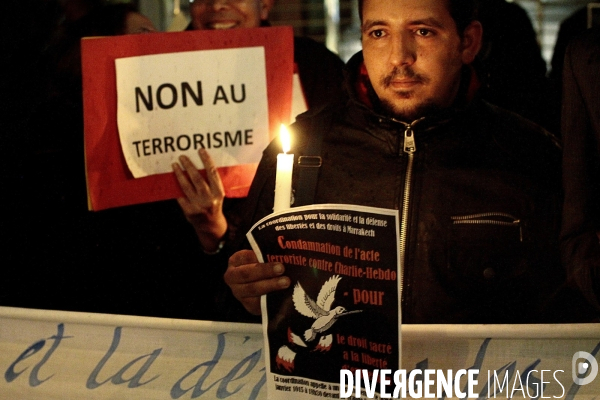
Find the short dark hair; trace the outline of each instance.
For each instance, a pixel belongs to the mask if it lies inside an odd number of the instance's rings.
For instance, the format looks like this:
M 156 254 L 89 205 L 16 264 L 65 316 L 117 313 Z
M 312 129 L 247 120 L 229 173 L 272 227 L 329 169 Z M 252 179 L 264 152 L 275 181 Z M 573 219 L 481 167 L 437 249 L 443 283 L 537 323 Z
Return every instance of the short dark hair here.
M 477 0 L 447 0 L 449 8 L 450 13 L 456 24 L 459 34 L 463 35 L 462 34 L 469 24 L 473 21 L 477 19 Z
M 131 13 L 138 13 L 137 9 L 134 5 L 127 3 L 115 3 L 111 4 L 106 4 L 91 11 L 85 18 L 87 18 L 87 30 L 84 36 L 107 36 L 120 35 L 125 33 L 126 18 Z
M 458 31 L 461 35 L 469 24 L 477 18 L 477 4 L 476 0 L 446 0 L 450 14 L 454 20 Z M 359 14 L 362 23 L 362 11 L 364 0 L 358 0 Z

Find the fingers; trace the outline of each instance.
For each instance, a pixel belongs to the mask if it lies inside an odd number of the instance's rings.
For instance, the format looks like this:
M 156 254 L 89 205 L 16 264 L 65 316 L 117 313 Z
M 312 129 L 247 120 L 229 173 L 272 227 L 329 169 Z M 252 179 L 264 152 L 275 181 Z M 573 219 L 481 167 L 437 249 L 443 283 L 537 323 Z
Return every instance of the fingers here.
M 244 296 L 259 296 L 274 290 L 285 288 L 289 285 L 289 278 L 281 275 L 284 273 L 284 266 L 279 263 L 258 263 L 255 254 L 250 250 L 242 250 L 231 256 L 227 270 L 225 274 L 225 280 L 228 285 L 234 285 L 247 286 L 244 292 Z
M 284 266 L 279 263 L 258 263 L 256 257 L 252 251 L 248 250 L 244 250 L 234 254 L 229 260 L 229 265 L 224 277 L 225 282 L 229 285 L 234 295 L 244 306 L 249 312 L 256 315 L 260 315 L 260 296 L 274 291 L 287 288 L 291 284 L 289 277 L 283 276 L 284 270 Z
M 196 193 L 200 194 L 209 193 L 210 189 L 206 181 L 192 161 L 187 157 L 187 156 L 183 155 L 178 158 L 181 164 L 187 173 L 189 178 L 188 185 L 194 192 L 190 194 L 186 193 L 187 196 L 190 197 Z M 190 181 L 192 185 L 189 185 Z
M 242 265 L 249 264 L 258 263 L 258 260 L 255 254 L 252 250 L 240 250 L 232 255 L 229 259 L 228 264 L 229 267 L 237 267 Z
M 206 173 L 206 180 L 202 175 L 194 163 L 186 155 L 180 155 L 179 160 L 183 169 L 177 163 L 173 163 L 172 167 L 174 171 L 179 184 L 183 192 L 188 198 L 192 198 L 197 194 L 207 198 L 210 196 L 218 199 L 224 197 L 225 193 L 222 181 L 213 160 L 205 149 L 199 149 L 198 153 Z M 184 173 L 184 169 L 187 175 Z
M 182 169 L 179 164 L 173 162 L 172 166 L 177 180 L 186 198 L 178 199 L 180 205 L 188 199 L 193 197 L 196 193 L 194 186 L 190 182 Z
M 220 194 L 224 195 L 224 189 L 222 181 L 213 160 L 205 149 L 199 149 L 198 153 L 205 169 L 206 170 L 208 183 L 212 193 L 216 195 Z

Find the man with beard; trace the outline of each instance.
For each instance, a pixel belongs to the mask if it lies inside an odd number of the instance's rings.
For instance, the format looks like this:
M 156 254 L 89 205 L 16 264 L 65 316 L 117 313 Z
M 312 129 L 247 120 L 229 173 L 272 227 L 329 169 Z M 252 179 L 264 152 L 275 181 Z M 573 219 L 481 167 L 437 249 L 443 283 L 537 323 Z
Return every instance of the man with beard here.
M 313 153 L 315 138 L 319 136 L 321 164 L 312 194 L 302 192 L 308 186 L 295 177 L 295 206 L 314 203 L 342 203 L 400 210 L 401 259 L 399 275 L 403 278 L 402 323 L 518 323 L 549 320 L 540 313 L 544 304 L 562 281 L 556 246 L 560 186 L 559 149 L 554 138 L 540 127 L 512 113 L 486 103 L 477 97 L 477 82 L 471 65 L 480 48 L 483 27 L 475 18 L 474 3 L 463 0 L 364 0 L 360 3 L 363 51 L 354 56 L 347 65 L 348 100 L 305 115 L 292 126 L 295 146 L 291 151 L 296 158 Z M 260 295 L 288 287 L 291 283 L 281 263 L 259 263 L 251 250 L 240 250 L 231 257 L 225 279 L 233 294 L 250 314 L 260 314 Z M 275 141 L 265 152 L 249 195 L 249 226 L 272 211 L 277 152 L 282 151 Z

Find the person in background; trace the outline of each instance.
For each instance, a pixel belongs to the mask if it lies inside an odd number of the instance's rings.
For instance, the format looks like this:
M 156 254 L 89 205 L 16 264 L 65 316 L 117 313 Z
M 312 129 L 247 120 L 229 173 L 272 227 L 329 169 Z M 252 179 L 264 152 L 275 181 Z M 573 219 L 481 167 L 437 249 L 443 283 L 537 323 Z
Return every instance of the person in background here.
M 76 143 L 82 143 L 81 133 L 83 130 L 81 52 L 80 40 L 85 37 L 110 36 L 138 33 L 155 32 L 155 27 L 148 18 L 136 11 L 133 6 L 126 4 L 87 4 L 90 8 L 87 12 L 76 19 L 73 15 L 62 24 L 45 53 L 45 61 L 47 73 L 47 94 L 45 103 L 38 109 L 42 114 L 38 119 L 41 126 L 34 126 L 32 130 L 39 136 L 34 139 L 38 144 L 50 139 L 54 144 L 58 140 L 64 140 L 63 146 L 72 146 Z M 73 2 L 67 2 L 65 6 L 67 11 L 74 13 L 73 6 L 67 7 Z M 58 133 L 53 136 L 43 132 L 51 128 Z M 68 137 L 69 132 L 74 133 L 75 137 Z M 65 113 L 71 117 L 65 119 Z M 58 134 L 62 129 L 63 133 Z
M 363 50 L 347 63 L 346 83 L 349 99 L 302 115 L 291 128 L 295 143 L 291 151 L 296 157 L 304 156 L 309 141 L 321 138 L 321 165 L 313 194 L 313 203 L 343 203 L 399 210 L 404 222 L 400 228 L 407 240 L 400 251 L 403 280 L 402 323 L 525 323 L 549 321 L 551 316 L 541 314 L 542 307 L 564 280 L 557 247 L 560 201 L 560 151 L 555 137 L 534 123 L 482 100 L 472 86 L 474 75 L 472 64 L 482 44 L 482 24 L 475 19 L 475 2 L 460 0 L 363 0 L 358 4 L 361 17 Z M 290 288 L 295 284 L 285 274 L 285 266 L 279 263 L 259 263 L 252 250 L 240 250 L 230 257 L 225 279 L 235 297 L 250 314 L 260 314 L 260 295 Z M 272 211 L 277 155 L 281 150 L 278 142 L 274 142 L 265 152 L 248 197 L 248 219 L 243 226 L 248 227 Z M 296 199 L 301 187 L 312 187 L 295 180 Z M 465 225 L 452 221 L 469 220 Z
M 294 61 L 297 67 L 304 95 L 308 108 L 320 107 L 343 94 L 342 79 L 343 62 L 323 45 L 305 37 L 294 37 Z M 270 26 L 268 19 L 269 13 L 273 6 L 275 0 L 190 0 L 190 13 L 192 18 L 187 30 L 226 29 L 264 27 Z
M 479 90 L 482 98 L 493 104 L 514 112 L 542 126 L 556 135 L 560 134 L 557 114 L 552 108 L 551 86 L 546 74 L 546 63 L 543 58 L 534 28 L 526 11 L 517 3 L 504 0 L 478 0 L 478 19 L 483 27 L 482 49 L 474 63 L 481 85 Z
M 4 188 L 0 203 L 1 217 L 0 232 L 3 239 L 0 243 L 0 250 L 3 255 L 3 264 L 7 267 L 0 283 L 0 304 L 6 304 L 8 298 L 14 297 L 13 288 L 26 280 L 21 271 L 13 267 L 21 262 L 24 254 L 23 245 L 30 231 L 27 225 L 23 224 L 23 216 L 28 210 L 21 195 L 29 186 L 29 182 L 25 182 L 23 172 L 28 160 L 23 157 L 30 145 L 28 125 L 37 108 L 42 101 L 45 82 L 45 66 L 42 55 L 49 44 L 50 39 L 63 19 L 63 13 L 58 0 L 46 0 L 25 3 L 19 0 L 0 1 L 0 14 L 2 18 L 2 36 L 0 53 L 2 58 L 3 73 L 0 78 L 1 106 L 2 112 L 0 118 L 0 137 L 3 143 L 0 147 L 0 173 Z
M 98 8 L 93 11 L 85 18 L 88 25 L 88 32 L 83 33 L 86 36 L 108 36 L 147 33 L 152 33 L 157 31 L 151 20 L 143 14 L 139 13 L 135 7 L 129 4 L 123 3 L 111 4 Z
M 561 22 L 556 39 L 551 61 L 551 69 L 549 75 L 549 79 L 551 83 L 552 95 L 552 105 L 550 109 L 551 113 L 556 116 L 555 118 L 560 129 L 561 125 L 560 116 L 562 111 L 562 101 L 563 97 L 562 92 L 563 80 L 564 60 L 567 47 L 572 39 L 586 31 L 587 27 L 587 6 L 582 6 Z M 563 130 L 559 129 L 559 133 Z
M 185 268 L 200 257 L 196 237 L 175 201 L 139 205 L 95 212 L 88 212 L 84 167 L 80 41 L 82 37 L 126 34 L 130 32 L 154 31 L 153 25 L 128 5 L 97 6 L 68 24 L 56 41 L 46 48 L 46 67 L 39 69 L 49 74 L 48 86 L 40 85 L 36 94 L 41 99 L 30 119 L 27 132 L 28 146 L 21 147 L 18 153 L 24 165 L 18 172 L 22 177 L 22 190 L 16 194 L 20 204 L 10 212 L 20 233 L 18 244 L 7 250 L 9 275 L 0 281 L 2 305 L 9 306 L 179 318 L 212 318 L 212 293 L 197 290 L 194 272 Z
M 549 76 L 558 99 L 556 111 L 560 113 L 560 101 L 562 94 L 562 77 L 564 65 L 564 59 L 567 47 L 572 39 L 586 31 L 587 27 L 587 5 L 578 9 L 560 23 L 559 29 L 553 51 L 551 62 L 551 68 Z
M 600 320 L 600 147 L 600 78 L 600 28 L 592 28 L 577 36 L 569 44 L 564 58 L 562 104 L 563 174 L 564 200 L 561 239 L 561 249 L 563 262 L 566 268 L 570 285 L 582 293 L 596 321 Z
M 223 187 L 213 162 L 207 152 L 201 150 L 199 154 L 202 164 L 208 172 L 206 179 L 197 172 L 197 167 L 189 158 L 184 156 L 180 159 L 181 166 L 175 163 L 173 167 L 181 187 L 186 196 L 178 200 L 188 220 L 193 225 L 202 246 L 208 256 L 199 263 L 203 264 L 226 265 L 226 258 L 216 256 L 226 244 L 231 242 L 236 234 L 241 218 L 243 199 L 225 199 Z M 319 108 L 343 96 L 343 64 L 339 57 L 331 52 L 324 46 L 309 38 L 295 37 L 293 42 L 294 50 L 294 57 L 307 109 Z M 190 13 L 192 19 L 187 30 L 227 29 L 269 27 L 268 17 L 274 0 L 190 0 Z

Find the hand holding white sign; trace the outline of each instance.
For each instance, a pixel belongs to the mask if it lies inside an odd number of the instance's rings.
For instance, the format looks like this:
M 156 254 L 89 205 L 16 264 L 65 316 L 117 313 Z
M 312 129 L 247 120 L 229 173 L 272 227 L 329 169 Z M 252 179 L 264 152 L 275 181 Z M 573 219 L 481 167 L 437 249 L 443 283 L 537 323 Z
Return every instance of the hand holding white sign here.
M 144 38 L 150 35 L 126 35 L 118 37 L 86 39 L 82 43 L 82 59 L 85 112 L 86 164 L 90 209 L 96 210 L 169 199 L 182 196 L 178 182 L 174 178 L 172 164 L 179 163 L 180 154 L 194 160 L 200 147 L 210 151 L 223 183 L 227 197 L 237 198 L 246 196 L 263 150 L 275 135 L 280 124 L 290 122 L 293 64 L 293 31 L 290 26 L 237 30 L 158 33 L 152 38 Z
M 206 172 L 206 180 L 200 173 L 192 161 L 185 155 L 178 157 L 185 171 L 175 162 L 172 166 L 180 186 L 185 195 L 177 200 L 187 219 L 193 226 L 204 250 L 209 253 L 217 251 L 220 243 L 227 230 L 227 222 L 223 212 L 223 203 L 225 192 L 220 176 L 214 162 L 205 149 L 199 149 L 198 153 Z

